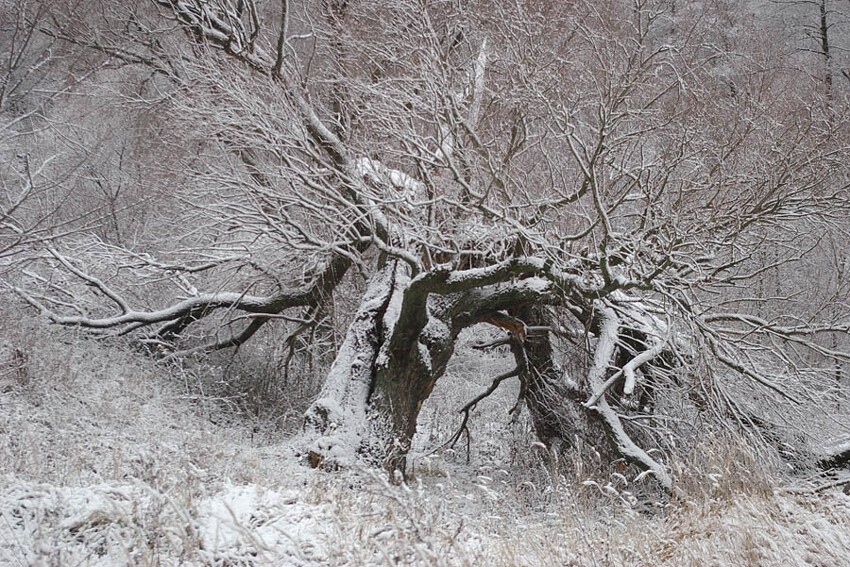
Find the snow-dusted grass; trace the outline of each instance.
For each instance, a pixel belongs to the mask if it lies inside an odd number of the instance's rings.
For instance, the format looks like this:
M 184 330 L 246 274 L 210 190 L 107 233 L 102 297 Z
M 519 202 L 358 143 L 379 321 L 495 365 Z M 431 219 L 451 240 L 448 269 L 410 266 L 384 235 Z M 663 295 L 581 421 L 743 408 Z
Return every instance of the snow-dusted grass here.
M 468 465 L 465 452 L 424 455 L 430 444 L 451 431 L 456 408 L 437 391 L 426 421 L 413 483 L 394 487 L 373 471 L 318 472 L 298 464 L 286 444 L 271 444 L 254 433 L 256 423 L 223 418 L 226 408 L 198 396 L 190 374 L 157 367 L 140 355 L 18 321 L 10 325 L 7 318 L 0 358 L 0 565 L 490 565 L 495 566 L 710 565 L 847 565 L 850 554 L 850 498 L 837 489 L 813 493 L 784 485 L 747 449 L 724 438 L 710 438 L 674 471 L 679 492 L 670 500 L 661 499 L 644 485 L 613 471 L 607 476 L 546 462 L 506 420 L 512 390 L 482 408 L 473 427 L 475 445 Z M 468 355 L 447 377 L 474 394 L 499 370 L 497 362 L 488 366 L 483 355 Z

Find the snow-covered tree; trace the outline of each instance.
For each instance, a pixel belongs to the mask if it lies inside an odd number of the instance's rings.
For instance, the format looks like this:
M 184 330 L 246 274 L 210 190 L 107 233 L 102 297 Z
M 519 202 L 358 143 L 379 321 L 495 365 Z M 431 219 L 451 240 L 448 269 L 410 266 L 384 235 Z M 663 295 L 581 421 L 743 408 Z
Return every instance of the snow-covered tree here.
M 769 421 L 757 415 L 741 392 L 763 392 L 792 406 L 813 395 L 847 353 L 820 339 L 850 330 L 845 309 L 800 308 L 792 299 L 817 287 L 818 277 L 793 271 L 847 215 L 847 101 L 832 99 L 753 43 L 718 37 L 707 7 L 650 0 L 552 3 L 547 2 L 349 1 L 158 0 L 132 7 L 128 24 L 99 35 L 58 19 L 52 36 L 94 48 L 114 61 L 154 71 L 168 100 L 163 107 L 184 145 L 176 150 L 181 169 L 174 191 L 186 202 L 171 252 L 153 253 L 92 238 L 50 242 L 36 251 L 15 291 L 55 323 L 111 334 L 130 334 L 156 354 L 184 356 L 240 346 L 275 321 L 292 327 L 292 338 L 320 323 L 336 303 L 356 305 L 318 398 L 307 412 L 302 447 L 312 465 L 333 467 L 360 460 L 403 473 L 420 409 L 449 364 L 460 330 L 483 322 L 504 329 L 517 367 L 493 382 L 516 378 L 540 439 L 557 452 L 579 443 L 633 462 L 669 488 L 673 481 L 663 458 L 650 451 L 667 431 L 658 420 L 674 397 L 693 411 L 769 431 Z M 162 286 L 166 281 L 181 297 L 153 307 L 134 301 L 139 285 Z M 587 353 L 583 364 L 565 374 L 555 338 L 573 341 Z M 763 285 L 766 273 L 795 274 L 784 299 Z M 348 299 L 357 276 L 365 283 L 358 303 Z M 750 31 L 771 35 L 752 14 Z M 168 144 L 165 130 L 148 144 Z

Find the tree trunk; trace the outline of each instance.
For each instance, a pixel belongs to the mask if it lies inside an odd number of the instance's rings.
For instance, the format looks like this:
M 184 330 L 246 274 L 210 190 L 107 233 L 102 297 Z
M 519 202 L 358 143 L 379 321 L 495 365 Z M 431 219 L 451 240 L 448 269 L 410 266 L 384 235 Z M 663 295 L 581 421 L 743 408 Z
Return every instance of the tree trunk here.
M 622 334 L 628 331 L 612 308 L 597 300 L 592 311 L 597 343 L 585 379 L 565 381 L 557 364 L 548 332 L 527 334 L 527 326 L 545 329 L 553 327 L 545 312 L 548 285 L 530 278 L 514 282 L 496 281 L 491 284 L 488 272 L 474 270 L 451 281 L 446 273 L 410 280 L 408 264 L 393 259 L 373 276 L 320 395 L 308 411 L 305 420 L 309 459 L 313 466 L 335 467 L 359 461 L 385 468 L 395 480 L 404 476 L 407 456 L 421 407 L 445 370 L 460 329 L 479 322 L 487 322 L 511 330 L 512 347 L 522 385 L 520 398 L 527 402 L 538 437 L 557 455 L 567 446 L 609 462 L 621 456 L 652 472 L 663 486 L 670 488 L 671 480 L 664 467 L 633 442 L 608 399 L 606 382 L 617 356 Z M 479 277 L 481 285 L 461 294 L 472 277 Z M 506 308 L 519 317 L 505 315 Z M 638 313 L 631 318 L 639 322 Z
M 305 429 L 308 454 L 311 465 L 331 467 L 351 465 L 357 460 L 358 454 L 371 444 L 372 433 L 366 410 L 373 385 L 374 368 L 383 339 L 382 328 L 387 309 L 392 298 L 394 272 L 386 267 L 371 278 L 358 310 L 334 361 L 318 398 L 308 410 L 305 416 Z
M 349 328 L 320 395 L 307 412 L 305 419 L 309 459 L 312 466 L 334 467 L 351 464 L 356 460 L 385 468 L 394 477 L 405 474 L 407 453 L 416 430 L 417 419 L 423 403 L 429 396 L 437 380 L 445 371 L 457 334 L 436 317 L 430 315 L 427 295 L 411 287 L 406 265 L 393 260 L 372 278 L 354 321 Z

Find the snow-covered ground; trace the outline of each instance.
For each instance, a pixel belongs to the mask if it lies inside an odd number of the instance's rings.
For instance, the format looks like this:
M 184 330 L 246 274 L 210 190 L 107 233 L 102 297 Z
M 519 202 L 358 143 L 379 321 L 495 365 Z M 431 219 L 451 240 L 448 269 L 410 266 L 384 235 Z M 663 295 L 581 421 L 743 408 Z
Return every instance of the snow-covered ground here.
M 140 356 L 77 338 L 62 343 L 48 330 L 19 333 L 0 353 L 0 565 L 84 566 L 89 565 L 573 565 L 711 565 L 850 566 L 850 499 L 839 487 L 814 493 L 800 486 L 781 486 L 756 469 L 745 475 L 747 456 L 713 448 L 702 469 L 675 471 L 681 485 L 678 497 L 666 502 L 646 498 L 644 487 L 621 476 L 589 479 L 573 467 L 561 474 L 541 462 L 521 424 L 503 418 L 513 392 L 505 392 L 502 406 L 489 410 L 503 419 L 473 424 L 473 451 L 468 464 L 465 450 L 427 455 L 429 447 L 450 432 L 451 403 L 438 392 L 425 410 L 414 483 L 394 487 L 374 471 L 349 470 L 332 473 L 314 471 L 297 463 L 283 435 L 261 434 L 248 420 L 224 419 L 220 405 L 196 395 L 197 389 Z M 499 369 L 490 356 L 472 353 L 453 370 L 454 387 L 477 393 Z

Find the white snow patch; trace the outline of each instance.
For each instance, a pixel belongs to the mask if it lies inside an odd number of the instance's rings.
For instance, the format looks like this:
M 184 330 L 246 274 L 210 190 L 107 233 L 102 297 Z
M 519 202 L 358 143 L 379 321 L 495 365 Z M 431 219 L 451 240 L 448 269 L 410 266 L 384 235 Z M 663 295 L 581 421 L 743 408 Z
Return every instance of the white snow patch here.
M 198 531 L 202 546 L 210 560 L 214 561 L 240 554 L 255 555 L 263 561 L 285 561 L 286 566 L 311 565 L 327 560 L 329 536 L 325 531 L 331 521 L 325 507 L 307 505 L 300 501 L 300 494 L 294 490 L 279 492 L 254 485 L 239 486 L 227 484 L 221 492 L 201 501 L 198 506 Z
M 426 346 L 420 342 L 417 346 L 418 346 L 418 350 L 420 358 L 430 372 L 432 369 L 432 362 L 430 354 Z
M 387 167 L 379 161 L 364 157 L 360 157 L 355 163 L 355 168 L 360 175 L 377 184 L 394 188 L 399 193 L 394 196 L 394 200 L 399 200 L 412 205 L 425 199 L 426 191 L 424 184 L 404 172 Z

